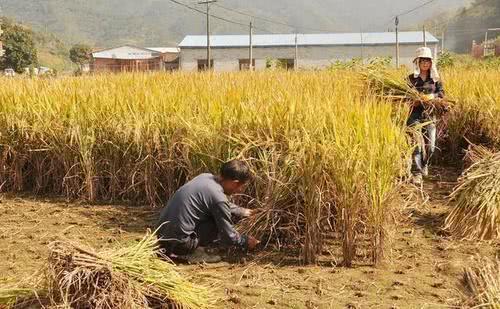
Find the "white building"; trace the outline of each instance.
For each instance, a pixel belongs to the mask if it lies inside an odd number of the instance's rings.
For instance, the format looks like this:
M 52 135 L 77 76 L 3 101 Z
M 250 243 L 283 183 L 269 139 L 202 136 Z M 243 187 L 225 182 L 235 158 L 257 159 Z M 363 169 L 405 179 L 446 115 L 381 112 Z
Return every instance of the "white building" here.
M 120 72 L 127 71 L 144 71 L 167 70 L 173 70 L 178 69 L 178 65 L 179 49 L 176 47 L 148 47 L 146 48 L 126 45 L 118 47 L 96 51 L 91 54 L 90 70 L 95 72 L 104 71 Z
M 392 57 L 394 63 L 396 56 L 396 34 L 392 32 L 385 32 L 381 33 L 351 33 L 263 35 L 252 35 L 253 51 L 253 61 L 255 69 L 264 69 L 271 60 L 276 60 L 288 68 L 293 68 L 296 62 L 295 55 L 297 50 L 297 68 L 319 68 L 326 67 L 337 61 L 345 61 L 360 57 L 364 59 L 379 57 Z M 217 71 L 233 71 L 247 69 L 249 62 L 249 35 L 213 35 L 210 37 L 212 66 Z M 206 35 L 187 35 L 179 45 L 180 49 L 180 69 L 189 71 L 202 70 L 206 68 Z M 399 32 L 400 50 L 400 64 L 410 65 L 414 57 L 416 48 L 424 46 L 424 37 L 423 32 Z M 435 50 L 439 42 L 431 33 L 426 33 L 425 40 L 429 47 Z

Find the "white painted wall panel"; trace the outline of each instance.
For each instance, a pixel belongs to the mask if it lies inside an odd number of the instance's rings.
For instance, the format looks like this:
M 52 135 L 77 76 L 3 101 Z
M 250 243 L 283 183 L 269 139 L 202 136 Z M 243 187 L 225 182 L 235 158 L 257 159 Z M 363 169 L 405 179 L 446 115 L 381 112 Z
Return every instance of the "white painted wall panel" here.
M 362 56 L 366 59 L 377 57 L 385 57 L 392 56 L 395 63 L 395 46 L 383 45 L 376 46 L 365 46 L 362 48 L 358 46 L 316 46 L 302 47 L 298 49 L 299 68 L 319 68 L 326 67 L 338 60 L 343 61 L 347 61 L 353 58 Z M 248 48 L 215 48 L 211 50 L 214 63 L 214 69 L 217 71 L 232 71 L 239 70 L 239 59 L 248 59 Z M 259 47 L 253 49 L 253 54 L 256 61 L 256 69 L 264 69 L 266 66 L 266 59 L 293 59 L 295 56 L 295 49 L 288 47 Z M 181 49 L 181 70 L 197 70 L 197 59 L 205 59 L 206 55 L 206 50 L 202 48 L 185 49 Z M 400 56 L 401 64 L 411 67 L 411 63 L 414 57 L 415 51 L 420 45 L 400 45 Z M 434 48 L 434 44 L 429 44 L 429 47 Z

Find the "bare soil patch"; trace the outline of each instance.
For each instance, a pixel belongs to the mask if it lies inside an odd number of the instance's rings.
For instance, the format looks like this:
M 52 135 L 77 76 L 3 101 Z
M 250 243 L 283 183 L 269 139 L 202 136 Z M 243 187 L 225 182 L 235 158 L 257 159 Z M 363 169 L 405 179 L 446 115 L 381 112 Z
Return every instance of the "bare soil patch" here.
M 301 266 L 294 252 L 262 252 L 244 257 L 233 253 L 227 255 L 224 262 L 211 265 L 181 265 L 179 270 L 194 281 L 217 286 L 220 308 L 442 308 L 460 305 L 460 283 L 464 266 L 471 262 L 471 257 L 477 254 L 491 258 L 500 253 L 500 243 L 494 243 L 459 241 L 452 239 L 441 230 L 442 223 L 449 209 L 445 199 L 453 187 L 457 174 L 447 169 L 433 169 L 434 176 L 423 186 L 428 198 L 426 203 L 405 212 L 407 220 L 395 229 L 392 247 L 386 263 L 378 268 L 359 264 L 353 268 L 335 267 L 337 261 L 333 256 L 324 255 L 319 266 Z M 120 242 L 132 242 L 142 238 L 147 229 L 152 227 L 159 211 L 146 207 L 132 207 L 112 205 L 97 206 L 66 202 L 62 200 L 24 198 L 4 196 L 0 204 L 0 215 L 2 219 L 0 227 L 0 281 L 21 278 L 36 272 L 44 262 L 47 254 L 46 245 L 51 241 L 61 238 L 73 239 L 97 247 L 110 246 Z

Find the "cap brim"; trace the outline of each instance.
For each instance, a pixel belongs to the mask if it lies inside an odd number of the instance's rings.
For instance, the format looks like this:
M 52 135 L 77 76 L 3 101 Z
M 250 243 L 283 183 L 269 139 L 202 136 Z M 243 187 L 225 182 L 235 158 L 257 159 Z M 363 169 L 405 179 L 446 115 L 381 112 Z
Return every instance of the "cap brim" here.
M 428 59 L 433 60 L 433 57 L 416 57 L 413 61 L 414 63 L 417 62 L 418 59 L 420 58 L 424 58 Z

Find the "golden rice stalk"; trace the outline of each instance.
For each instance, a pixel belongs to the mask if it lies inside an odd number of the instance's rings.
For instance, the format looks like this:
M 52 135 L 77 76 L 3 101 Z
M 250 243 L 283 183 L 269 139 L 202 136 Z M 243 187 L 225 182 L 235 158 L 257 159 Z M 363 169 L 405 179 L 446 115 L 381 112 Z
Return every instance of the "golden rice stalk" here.
M 445 228 L 455 235 L 462 238 L 483 240 L 500 239 L 500 152 L 496 153 L 489 152 L 484 148 L 482 148 L 474 154 L 469 156 L 477 161 L 470 166 L 460 178 L 458 184 L 450 196 L 454 207 L 446 219 L 445 224 Z
M 448 126 L 450 138 L 450 141 L 458 153 L 460 147 L 467 147 L 467 143 L 465 139 L 475 144 L 481 144 L 493 149 L 500 150 L 500 128 L 498 121 L 500 114 L 500 76 L 497 69 L 479 68 L 470 68 L 456 67 L 454 68 L 448 68 L 442 72 L 446 94 L 454 98 L 457 98 L 457 102 L 449 116 Z M 467 78 L 471 83 L 464 84 L 462 76 L 464 72 L 467 72 Z
M 463 282 L 468 300 L 468 305 L 475 308 L 483 308 L 500 309 L 500 262 L 497 258 L 496 262 L 488 259 L 477 257 L 473 264 L 476 266 L 467 267 L 464 272 Z
M 193 285 L 182 277 L 175 269 L 175 265 L 170 262 L 158 258 L 159 253 L 155 234 L 148 234 L 138 243 L 132 246 L 99 252 L 71 242 L 54 242 L 49 245 L 50 253 L 47 267 L 44 277 L 44 286 L 38 287 L 48 299 L 50 305 L 68 308 L 93 308 L 97 309 L 126 308 L 212 308 L 216 300 L 207 288 Z M 0 299 L 15 309 L 28 300 L 32 301 L 37 290 L 33 288 L 14 289 L 10 288 L 0 288 Z
M 17 285 L 13 285 L 0 288 L 0 308 L 27 308 L 31 305 L 40 304 L 47 300 L 44 297 L 46 291 L 38 291 L 33 288 L 24 288 Z

